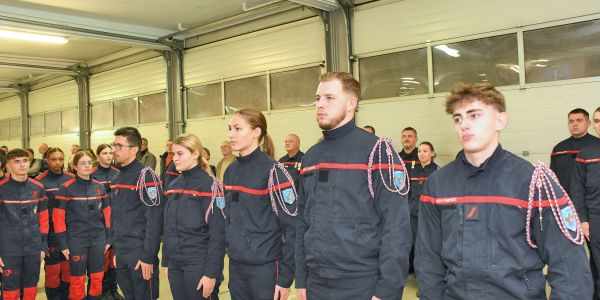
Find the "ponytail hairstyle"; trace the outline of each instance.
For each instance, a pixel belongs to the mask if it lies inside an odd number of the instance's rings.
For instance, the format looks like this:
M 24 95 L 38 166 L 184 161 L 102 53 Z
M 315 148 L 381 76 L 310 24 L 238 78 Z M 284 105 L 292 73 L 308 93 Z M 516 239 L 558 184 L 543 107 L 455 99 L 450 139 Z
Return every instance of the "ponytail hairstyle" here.
M 249 124 L 252 129 L 260 128 L 261 132 L 259 139 L 259 144 L 264 152 L 272 158 L 275 159 L 275 148 L 272 139 L 267 131 L 267 122 L 265 117 L 260 111 L 253 108 L 245 108 L 236 112 L 235 114 L 240 116 Z
M 200 166 L 204 170 L 210 175 L 212 173 L 208 164 L 203 158 L 202 155 L 203 147 L 200 140 L 196 135 L 192 134 L 183 134 L 179 136 L 174 140 L 172 144 L 181 146 L 185 148 L 193 154 L 197 150 L 199 155 L 197 161 Z

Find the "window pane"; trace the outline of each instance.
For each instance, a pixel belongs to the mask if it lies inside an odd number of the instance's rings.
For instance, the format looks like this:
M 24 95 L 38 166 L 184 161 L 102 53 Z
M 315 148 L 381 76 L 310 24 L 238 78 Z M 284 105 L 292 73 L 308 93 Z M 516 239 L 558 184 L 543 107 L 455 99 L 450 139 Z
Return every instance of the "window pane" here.
M 8 140 L 9 138 L 9 121 L 8 119 L 6 120 L 0 120 L 0 140 Z
M 214 116 L 218 116 L 222 114 L 221 95 L 221 82 L 212 84 L 195 87 L 187 89 L 186 97 L 187 101 L 187 114 L 188 118 L 196 118 Z
M 139 97 L 140 123 L 145 123 L 166 122 L 166 93 L 162 92 L 156 94 L 148 95 Z
M 18 138 L 22 136 L 22 119 L 20 118 L 16 118 L 18 119 L 11 119 L 10 122 L 10 138 Z
M 362 97 L 364 99 L 374 99 L 391 97 L 415 95 L 428 93 L 427 56 L 427 50 L 425 48 L 365 58 L 359 59 L 359 67 Z
M 132 99 L 127 99 L 113 102 L 114 108 L 113 106 L 114 112 L 114 125 L 116 126 L 133 125 L 137 124 L 137 98 L 130 98 Z
M 45 115 L 41 114 L 40 115 L 36 115 L 30 116 L 30 134 L 31 136 L 35 136 L 44 135 L 44 116 Z
M 524 32 L 524 42 L 526 73 L 526 82 L 530 83 L 598 76 L 600 76 L 600 19 L 578 23 L 559 26 Z
M 499 36 L 437 46 L 433 47 L 433 56 L 434 88 L 435 92 L 448 92 L 456 84 L 460 82 L 490 82 L 496 86 L 515 85 L 519 83 L 519 73 L 516 34 L 508 34 Z
M 281 109 L 307 106 L 311 106 L 315 101 L 315 92 L 318 84 L 321 71 L 320 67 L 312 67 L 295 70 L 270 74 L 271 102 L 271 109 Z
M 232 114 L 239 109 L 251 107 L 263 111 L 267 111 L 267 104 L 266 97 L 267 99 L 266 84 L 266 76 L 256 76 L 258 77 L 253 77 L 236 80 L 225 82 L 225 106 L 226 114 Z
M 61 115 L 59 110 L 58 112 L 54 112 L 48 113 L 45 114 L 45 133 L 48 134 L 60 134 L 61 132 Z
M 92 121 L 92 129 L 105 128 L 113 127 L 113 115 L 111 109 L 111 102 L 103 103 L 97 104 L 92 106 L 91 112 L 92 116 L 91 115 Z
M 79 130 L 79 120 L 78 109 L 74 108 L 76 109 L 71 109 L 62 111 L 62 131 L 63 133 L 67 133 L 78 132 Z

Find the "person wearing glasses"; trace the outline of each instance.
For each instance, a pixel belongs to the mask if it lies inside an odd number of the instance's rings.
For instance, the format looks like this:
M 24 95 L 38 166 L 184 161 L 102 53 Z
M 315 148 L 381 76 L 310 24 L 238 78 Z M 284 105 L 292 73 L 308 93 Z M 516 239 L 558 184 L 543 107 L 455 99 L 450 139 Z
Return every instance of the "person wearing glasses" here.
M 52 219 L 50 218 L 49 223 L 49 230 L 48 245 L 49 251 L 48 255 L 45 259 L 45 290 L 48 299 L 68 299 L 70 276 L 68 262 L 59 249 L 57 239 L 53 227 Z M 48 169 L 36 177 L 36 180 L 44 185 L 48 199 L 48 209 L 49 215 L 51 218 L 55 202 L 55 197 L 59 189 L 63 184 L 72 179 L 75 175 L 64 170 L 64 160 L 65 156 L 63 152 L 60 148 L 50 148 L 46 153 L 48 165 Z
M 123 127 L 114 132 L 113 152 L 115 161 L 120 164 L 120 173 L 112 182 L 111 186 L 112 218 L 111 237 L 115 251 L 115 257 L 117 272 L 117 282 L 126 299 L 157 299 L 159 283 L 158 262 L 158 254 L 163 223 L 163 210 L 164 202 L 162 198 L 163 191 L 159 177 L 152 169 L 144 166 L 136 159 L 141 143 L 141 136 L 138 130 L 132 127 Z
M 73 156 L 73 166 L 77 172 L 77 176 L 64 183 L 60 188 L 55 198 L 56 202 L 52 217 L 59 248 L 69 263 L 71 275 L 70 282 L 69 299 L 86 299 L 85 288 L 86 273 L 89 277 L 89 287 L 87 299 L 100 299 L 102 295 L 102 284 L 104 260 L 104 254 L 109 247 L 110 241 L 108 234 L 110 226 L 110 216 L 111 210 L 107 195 L 103 185 L 92 179 L 93 163 L 92 157 L 86 151 L 80 151 Z
M 96 148 L 97 162 L 97 166 L 93 169 L 92 178 L 100 183 L 104 185 L 106 191 L 109 198 L 109 204 L 111 201 L 111 190 L 110 186 L 113 179 L 120 173 L 119 169 L 112 165 L 113 159 L 113 151 L 111 146 L 107 144 L 101 144 Z M 118 300 L 124 299 L 118 292 L 116 277 L 116 268 L 113 262 L 114 260 L 114 248 L 112 247 L 105 253 L 104 266 L 103 289 L 103 298 L 112 298 Z

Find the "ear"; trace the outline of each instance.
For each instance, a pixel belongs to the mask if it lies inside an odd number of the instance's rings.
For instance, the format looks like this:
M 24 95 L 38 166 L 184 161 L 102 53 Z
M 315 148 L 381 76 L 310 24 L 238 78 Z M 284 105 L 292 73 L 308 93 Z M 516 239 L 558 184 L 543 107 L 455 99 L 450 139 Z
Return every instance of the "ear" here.
M 497 115 L 496 126 L 496 130 L 499 131 L 503 130 L 508 124 L 509 121 L 508 116 L 506 112 L 501 112 Z
M 347 111 L 350 112 L 356 112 L 358 105 L 358 101 L 357 97 L 353 96 L 350 96 L 347 101 Z
M 253 129 L 253 137 L 257 139 L 257 140 L 260 139 L 260 138 L 262 131 L 259 127 L 257 127 Z
M 200 151 L 198 150 L 194 150 L 196 151 L 192 152 L 192 155 L 194 159 L 198 159 L 199 155 L 200 157 Z

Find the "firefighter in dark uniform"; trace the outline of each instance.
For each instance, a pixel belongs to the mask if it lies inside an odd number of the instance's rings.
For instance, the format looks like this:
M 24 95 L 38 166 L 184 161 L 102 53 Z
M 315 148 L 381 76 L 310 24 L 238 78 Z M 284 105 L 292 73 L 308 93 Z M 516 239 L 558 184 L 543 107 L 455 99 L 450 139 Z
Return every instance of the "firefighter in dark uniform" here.
M 446 110 L 453 118 L 455 131 L 463 148 L 454 161 L 432 174 L 425 185 L 421 198 L 415 257 L 416 274 L 420 287 L 420 300 L 459 299 L 546 299 L 546 282 L 551 286 L 551 299 L 592 299 L 592 280 L 583 243 L 583 238 L 575 210 L 550 169 L 539 162 L 535 168 L 528 162 L 503 149 L 499 144 L 499 133 L 508 123 L 504 98 L 490 83 L 467 84 L 461 83 L 454 87 L 446 101 Z M 545 188 L 555 190 L 554 194 L 544 192 Z M 547 277 L 543 269 L 547 265 Z
M 295 235 L 296 191 L 284 168 L 273 159 L 274 149 L 272 141 L 267 132 L 267 125 L 263 114 L 254 109 L 242 109 L 234 114 L 229 124 L 229 135 L 233 149 L 240 152 L 240 157 L 227 168 L 224 175 L 226 230 L 226 239 L 229 258 L 229 288 L 232 300 L 250 299 L 254 300 L 273 299 L 287 299 L 290 287 L 294 279 L 294 247 Z M 258 145 L 264 141 L 265 153 Z
M 201 155 L 202 147 L 198 138 L 191 134 L 177 137 L 173 144 L 173 163 L 181 173 L 171 184 L 164 194 L 168 197 L 165 207 L 163 254 L 162 264 L 166 269 L 173 299 L 179 300 L 192 299 L 207 299 L 218 300 L 219 291 L 215 288 L 222 271 L 225 252 L 224 214 L 219 207 L 223 207 L 223 196 L 217 182 L 207 172 L 211 172 L 208 165 L 203 161 Z
M 2 278 L 3 300 L 31 300 L 36 298 L 41 261 L 48 250 L 47 238 L 49 225 L 49 219 L 44 185 L 26 176 L 29 164 L 28 154 L 26 150 L 17 148 L 9 151 L 7 155 L 7 165 L 11 173 L 0 181 L 0 242 L 0 272 L 2 272 Z
M 576 157 L 582 148 L 600 142 L 600 139 L 588 133 L 588 129 L 590 124 L 589 114 L 585 109 L 577 108 L 569 112 L 568 117 L 568 126 L 571 136 L 557 144 L 553 149 L 551 155 L 551 163 L 550 167 L 557 176 L 561 184 L 568 193 L 573 193 L 570 186 L 576 162 L 575 161 Z M 596 267 L 592 262 L 594 253 L 590 253 L 591 258 L 590 263 L 591 270 L 594 282 L 598 281 L 598 271 Z M 593 300 L 599 299 L 595 290 Z
M 84 151 L 80 151 L 73 156 L 73 166 L 77 176 L 63 184 L 56 195 L 56 206 L 53 211 L 54 228 L 60 250 L 70 263 L 71 281 L 69 295 L 69 299 L 100 299 L 102 295 L 102 286 L 104 259 L 104 253 L 108 250 L 110 241 L 108 234 L 110 227 L 110 215 L 111 209 L 104 186 L 91 178 L 93 167 L 93 161 L 90 155 Z M 86 297 L 85 288 L 86 274 L 88 275 L 89 289 Z
M 52 213 L 55 206 L 55 197 L 60 187 L 75 176 L 74 174 L 64 171 L 64 152 L 59 148 L 50 148 L 46 153 L 48 165 L 48 169 L 36 177 L 36 180 L 44 185 L 48 199 L 49 225 L 48 246 L 49 250 L 49 254 L 45 259 L 45 264 L 44 268 L 45 274 L 45 289 L 47 298 L 51 300 L 58 299 L 68 299 L 70 277 L 69 268 L 69 264 L 60 251 L 54 230 L 52 219 Z
M 413 246 L 411 250 L 410 259 L 410 265 L 414 267 L 414 246 L 416 239 L 418 224 L 418 208 L 423 187 L 429 176 L 434 172 L 439 169 L 439 166 L 434 162 L 435 152 L 433 145 L 429 142 L 422 142 L 417 149 L 420 164 L 417 164 L 413 170 L 409 173 L 411 182 L 409 196 L 409 202 L 410 220 L 412 236 L 412 242 Z
M 407 187 L 405 170 L 390 143 L 381 144 L 383 140 L 357 127 L 354 118 L 360 95 L 360 84 L 348 73 L 329 73 L 322 76 L 316 94 L 316 110 L 318 125 L 323 130 L 324 138 L 308 150 L 303 159 L 301 184 L 299 194 L 299 211 L 296 238 L 296 286 L 299 299 L 401 299 L 408 272 L 408 259 L 411 247 L 411 238 L 408 203 L 406 193 L 400 194 L 401 186 Z M 387 148 L 382 152 L 376 150 L 378 146 Z M 387 153 L 387 159 L 378 153 Z M 393 175 L 392 183 L 387 179 Z
M 399 153 L 400 157 L 403 161 L 406 166 L 409 173 L 420 163 L 418 156 L 418 151 L 417 144 L 418 138 L 416 129 L 412 127 L 407 127 L 402 130 L 402 139 L 403 149 Z
M 113 159 L 113 151 L 111 146 L 107 144 L 102 144 L 97 147 L 96 152 L 98 164 L 94 169 L 91 175 L 91 178 L 101 183 L 104 187 L 108 196 L 109 204 L 111 203 L 111 190 L 110 185 L 120 172 L 119 169 L 112 165 Z M 102 288 L 103 294 L 103 298 L 119 300 L 120 299 L 125 299 L 119 294 L 116 279 L 116 268 L 114 264 L 114 248 L 110 247 L 104 254 L 104 274 Z
M 287 153 L 287 154 L 279 159 L 279 162 L 283 164 L 294 180 L 296 187 L 299 183 L 301 164 L 304 153 L 300 149 L 300 138 L 295 134 L 289 134 L 286 138 L 284 142 L 284 147 Z
M 571 184 L 571 196 L 580 218 L 583 232 L 589 242 L 588 245 L 592 254 L 590 258 L 590 263 L 595 266 L 596 270 L 600 269 L 600 259 L 595 259 L 600 257 L 600 143 L 593 143 L 585 147 L 577 155 L 575 168 Z M 600 107 L 598 107 L 593 115 L 594 129 L 600 137 Z M 598 294 L 600 290 L 600 283 L 595 277 L 595 297 L 600 297 Z
M 158 299 L 159 280 L 158 267 L 159 260 L 157 255 L 160 247 L 160 239 L 162 231 L 163 215 L 162 187 L 159 177 L 153 170 L 142 165 L 136 158 L 141 142 L 141 136 L 137 129 L 130 127 L 124 127 L 114 131 L 115 139 L 112 146 L 115 161 L 120 163 L 120 173 L 113 181 L 111 185 L 112 214 L 111 219 L 111 239 L 115 252 L 117 275 L 117 282 L 126 299 Z

